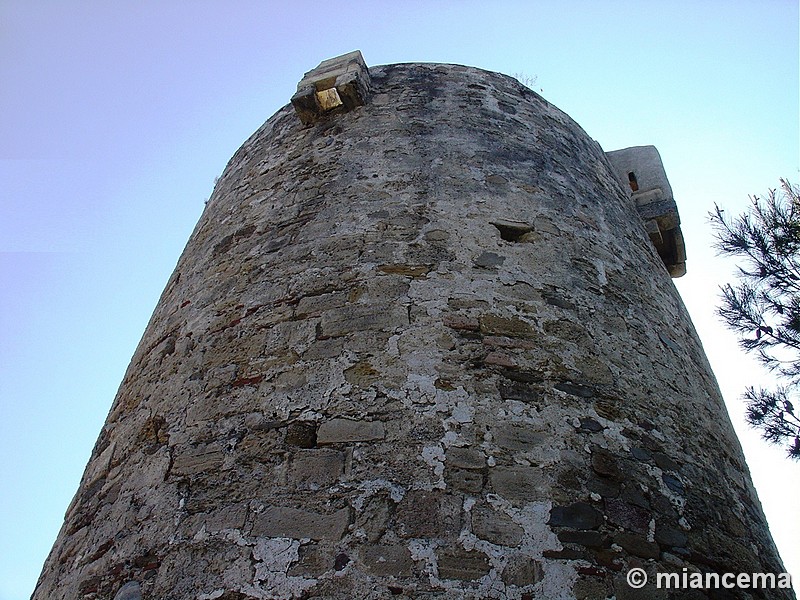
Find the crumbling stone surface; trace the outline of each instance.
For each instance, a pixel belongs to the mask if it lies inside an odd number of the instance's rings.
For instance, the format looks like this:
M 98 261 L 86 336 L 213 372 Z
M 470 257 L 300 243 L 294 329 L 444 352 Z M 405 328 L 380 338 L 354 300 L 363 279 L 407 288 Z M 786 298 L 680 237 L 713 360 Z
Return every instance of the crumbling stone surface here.
M 551 599 L 640 597 L 623 586 L 626 569 L 778 572 L 782 570 L 715 382 L 691 323 L 630 194 L 619 182 L 603 150 L 566 115 L 510 77 L 455 65 L 405 64 L 369 68 L 370 94 L 363 104 L 303 124 L 291 105 L 279 110 L 236 152 L 220 179 L 137 348 L 33 596 L 34 600 L 345 598 Z

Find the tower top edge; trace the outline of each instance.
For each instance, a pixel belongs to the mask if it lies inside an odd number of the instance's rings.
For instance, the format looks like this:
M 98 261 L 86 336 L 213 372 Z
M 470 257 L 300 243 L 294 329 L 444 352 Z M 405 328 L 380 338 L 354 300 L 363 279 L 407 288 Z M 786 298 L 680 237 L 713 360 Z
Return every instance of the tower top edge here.
M 404 62 L 368 67 L 360 50 L 353 51 L 321 61 L 316 67 L 305 73 L 291 99 L 296 115 L 305 127 L 313 126 L 317 122 L 368 104 L 374 89 L 373 78 L 378 79 L 387 71 L 395 68 L 424 69 L 433 72 L 463 72 L 486 78 L 500 78 L 518 84 L 521 94 L 530 93 L 552 107 L 550 103 L 513 76 L 477 67 L 458 64 L 433 62 Z M 685 274 L 685 246 L 680 227 L 679 215 L 659 152 L 653 145 L 641 145 L 608 152 L 606 156 L 623 190 L 629 190 L 653 243 L 672 277 L 679 277 Z

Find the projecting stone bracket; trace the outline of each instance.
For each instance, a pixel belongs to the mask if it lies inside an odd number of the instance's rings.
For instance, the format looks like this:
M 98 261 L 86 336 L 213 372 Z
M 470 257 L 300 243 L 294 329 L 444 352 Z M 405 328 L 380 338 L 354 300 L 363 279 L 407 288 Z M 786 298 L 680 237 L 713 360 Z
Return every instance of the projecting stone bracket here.
M 306 73 L 298 85 L 297 91 L 290 100 L 297 114 L 304 125 L 309 125 L 326 115 L 347 112 L 365 104 L 368 98 L 370 89 L 370 75 L 360 51 L 357 50 L 346 54 L 323 61 L 314 69 Z
M 683 276 L 686 271 L 686 260 L 685 245 L 680 226 L 680 219 L 676 204 L 659 154 L 655 146 L 639 146 L 605 153 L 614 171 L 624 189 L 629 190 L 651 240 L 671 276 L 675 278 Z

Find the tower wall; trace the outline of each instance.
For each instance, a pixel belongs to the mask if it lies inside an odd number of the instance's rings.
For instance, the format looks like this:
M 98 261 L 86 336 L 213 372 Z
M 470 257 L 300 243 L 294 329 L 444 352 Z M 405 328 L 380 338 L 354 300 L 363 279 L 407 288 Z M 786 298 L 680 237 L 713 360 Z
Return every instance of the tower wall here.
M 603 151 L 569 117 L 511 78 L 477 69 L 449 65 L 405 64 L 371 68 L 371 95 L 366 105 L 304 125 L 287 105 L 266 122 L 231 159 L 176 267 L 136 351 L 33 596 L 36 600 L 77 598 L 242 600 L 252 598 L 579 598 L 634 597 L 623 576 L 634 565 L 655 571 L 777 572 L 781 569 L 735 435 L 695 330 L 628 192 L 619 184 Z

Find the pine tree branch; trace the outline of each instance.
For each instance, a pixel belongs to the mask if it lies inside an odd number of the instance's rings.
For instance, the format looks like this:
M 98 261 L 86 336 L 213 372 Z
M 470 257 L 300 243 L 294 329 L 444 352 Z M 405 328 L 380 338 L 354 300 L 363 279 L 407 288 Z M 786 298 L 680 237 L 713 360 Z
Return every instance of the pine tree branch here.
M 789 398 L 790 390 L 800 385 L 800 189 L 781 178 L 781 189 L 770 189 L 766 197 L 751 196 L 749 211 L 730 220 L 726 219 L 723 210 L 717 204 L 709 215 L 716 237 L 715 246 L 719 253 L 743 260 L 738 267 L 738 285 L 727 284 L 721 287 L 721 301 L 716 312 L 730 329 L 738 334 L 740 346 L 748 352 L 755 352 L 761 362 L 787 384 L 772 391 L 749 387 L 744 396 L 748 424 L 761 430 L 762 437 L 769 442 L 784 446 L 791 458 L 800 460 L 800 415 Z

